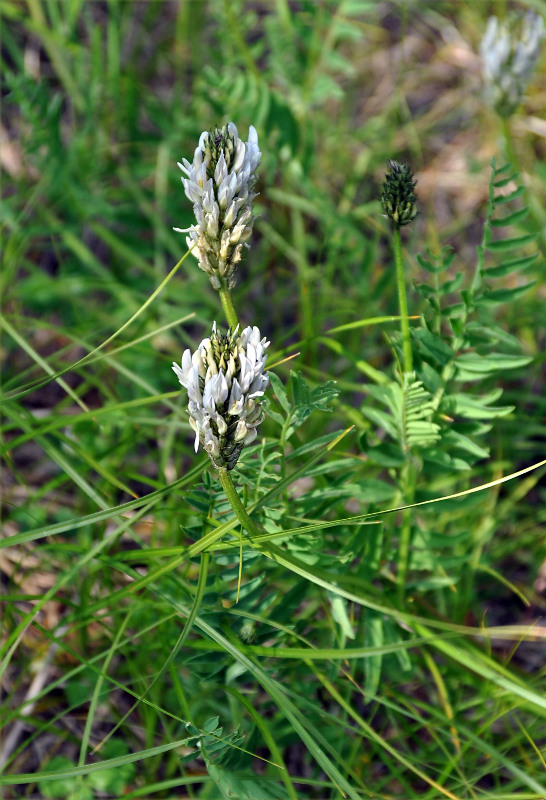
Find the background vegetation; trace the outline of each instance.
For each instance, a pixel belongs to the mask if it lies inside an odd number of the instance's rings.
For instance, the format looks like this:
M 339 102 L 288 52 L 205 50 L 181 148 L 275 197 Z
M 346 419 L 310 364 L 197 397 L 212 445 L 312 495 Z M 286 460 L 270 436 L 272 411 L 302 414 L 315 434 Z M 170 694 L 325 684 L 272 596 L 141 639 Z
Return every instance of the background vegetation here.
M 489 14 L 505 15 L 509 2 L 367 2 L 363 0 L 106 0 L 2 0 L 2 359 L 3 539 L 2 752 L 0 782 L 5 798 L 338 798 L 538 798 L 546 796 L 544 667 L 546 566 L 543 464 L 545 437 L 544 247 L 546 240 L 546 85 L 544 53 L 520 109 L 504 126 L 484 101 L 479 45 Z M 182 393 L 169 365 L 224 320 L 217 296 L 191 255 L 173 272 L 185 251 L 184 237 L 171 231 L 193 221 L 175 162 L 191 157 L 201 131 L 231 119 L 245 140 L 249 123 L 257 128 L 262 155 L 255 232 L 233 297 L 240 317 L 271 339 L 268 417 L 233 473 L 244 503 L 272 540 L 252 541 L 240 530 L 205 455 L 195 456 Z M 413 384 L 400 383 L 397 291 L 390 233 L 378 201 L 388 157 L 409 162 L 417 175 L 419 217 L 403 236 L 415 372 Z M 409 503 L 425 503 L 406 512 L 381 513 Z M 536 0 L 526 6 L 546 15 L 546 3 Z

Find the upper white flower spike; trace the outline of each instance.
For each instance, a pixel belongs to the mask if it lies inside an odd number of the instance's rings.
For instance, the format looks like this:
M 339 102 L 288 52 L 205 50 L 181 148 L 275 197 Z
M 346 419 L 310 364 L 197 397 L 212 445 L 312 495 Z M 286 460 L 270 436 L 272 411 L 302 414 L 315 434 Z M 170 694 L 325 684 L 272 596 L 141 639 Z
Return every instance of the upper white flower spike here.
M 233 288 L 236 282 L 236 267 L 241 258 L 242 247 L 251 236 L 254 220 L 252 202 L 256 195 L 252 190 L 257 180 L 256 172 L 261 158 L 256 129 L 251 125 L 249 129 L 248 140 L 245 144 L 239 137 L 236 126 L 231 121 L 228 125 L 202 133 L 191 164 L 186 158 L 177 164 L 186 177 L 181 178 L 187 196 L 194 204 L 195 223 L 186 229 L 174 228 L 177 232 L 188 233 L 187 242 L 202 269 L 207 273 L 214 288 Z
M 521 101 L 539 57 L 541 42 L 544 37 L 544 22 L 541 16 L 529 9 L 525 15 L 511 13 L 501 24 L 495 15 L 489 18 L 486 30 L 480 45 L 480 51 L 483 61 L 483 70 L 487 88 L 487 99 L 502 117 L 509 117 L 517 108 Z

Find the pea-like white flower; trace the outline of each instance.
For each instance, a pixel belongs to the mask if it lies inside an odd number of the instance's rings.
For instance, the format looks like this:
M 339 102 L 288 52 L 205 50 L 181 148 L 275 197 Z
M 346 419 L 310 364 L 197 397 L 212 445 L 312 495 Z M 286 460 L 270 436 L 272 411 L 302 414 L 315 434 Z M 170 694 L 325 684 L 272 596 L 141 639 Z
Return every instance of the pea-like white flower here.
M 178 165 L 186 177 L 181 178 L 187 197 L 194 203 L 193 207 L 196 223 L 185 229 L 174 228 L 177 232 L 188 233 L 187 243 L 196 257 L 200 268 L 206 272 L 214 288 L 233 288 L 236 282 L 236 267 L 241 258 L 243 245 L 247 245 L 252 232 L 254 220 L 252 203 L 256 195 L 252 190 L 257 180 L 256 172 L 261 158 L 256 130 L 252 125 L 249 129 L 248 140 L 245 144 L 239 137 L 235 124 L 231 122 L 221 128 L 217 127 L 202 133 L 191 164 L 186 158 Z
M 539 57 L 541 44 L 544 34 L 544 23 L 542 17 L 529 9 L 525 15 L 510 14 L 501 24 L 495 15 L 489 18 L 484 36 L 480 45 L 480 52 L 483 59 L 483 70 L 486 83 L 486 96 L 488 101 L 500 116 L 507 118 L 516 110 L 522 99 Z
M 173 369 L 181 383 L 188 391 L 190 424 L 195 433 L 195 452 L 200 442 L 217 468 L 225 467 L 229 470 L 235 466 L 243 447 L 254 441 L 257 435 L 256 428 L 262 420 L 261 401 L 269 381 L 264 369 L 267 356 L 265 352 L 270 343 L 262 337 L 257 327 L 246 327 L 240 334 L 238 328 L 225 334 L 218 333 L 214 322 L 211 336 L 203 340 L 193 354 L 188 348 L 183 354 L 180 366 L 174 362 Z

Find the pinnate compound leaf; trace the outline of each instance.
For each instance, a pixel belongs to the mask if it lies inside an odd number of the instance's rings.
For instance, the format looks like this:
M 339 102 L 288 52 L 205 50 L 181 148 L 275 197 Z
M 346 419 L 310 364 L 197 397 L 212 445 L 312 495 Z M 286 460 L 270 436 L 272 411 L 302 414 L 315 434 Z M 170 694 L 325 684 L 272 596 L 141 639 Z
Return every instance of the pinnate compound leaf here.
M 420 380 L 416 379 L 415 373 L 404 373 L 402 431 L 406 449 L 418 447 L 425 447 L 429 446 L 438 440 L 440 435 L 440 426 L 431 421 L 435 410 L 431 395 L 427 391 Z

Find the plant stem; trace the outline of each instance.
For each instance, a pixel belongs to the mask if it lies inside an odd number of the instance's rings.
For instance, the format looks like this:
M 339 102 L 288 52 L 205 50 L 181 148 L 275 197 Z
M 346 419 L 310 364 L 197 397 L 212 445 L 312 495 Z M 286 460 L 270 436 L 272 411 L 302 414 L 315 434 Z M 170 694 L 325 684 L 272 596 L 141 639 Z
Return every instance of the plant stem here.
M 408 568 L 411 538 L 411 509 L 405 509 L 402 513 L 402 522 L 398 555 L 398 567 L 397 571 L 398 593 L 398 598 L 401 603 L 404 597 Z M 404 503 L 409 504 L 413 503 L 415 492 L 415 469 L 408 453 L 401 477 L 403 499 Z
M 221 287 L 219 291 L 221 301 L 228 325 L 233 330 L 238 326 L 239 322 L 238 318 L 232 299 L 230 291 L 227 287 Z
M 252 521 L 240 499 L 230 474 L 226 467 L 219 467 L 218 472 L 220 482 L 228 500 L 237 518 L 243 527 L 250 536 L 260 536 L 260 531 L 256 524 Z
M 403 360 L 404 372 L 411 372 L 413 367 L 409 322 L 408 317 L 408 310 L 404 269 L 402 257 L 402 249 L 400 231 L 397 227 L 393 229 L 393 246 L 395 258 L 399 305 L 399 311 L 401 318 L 401 330 L 403 350 Z
M 402 255 L 401 237 L 399 228 L 393 228 L 393 247 L 395 259 L 399 306 L 403 354 L 403 368 L 405 374 L 413 371 L 413 365 L 405 277 Z M 403 600 L 408 567 L 411 538 L 411 518 L 410 509 L 402 511 L 402 523 L 399 547 L 397 576 L 399 601 Z M 409 504 L 413 502 L 415 487 L 415 470 L 409 454 L 406 454 L 406 462 L 402 470 L 401 479 L 404 502 Z M 403 378 L 403 387 L 405 382 Z

